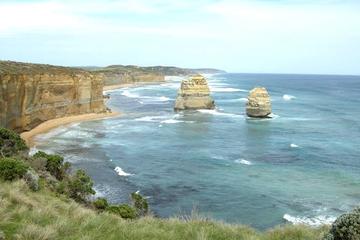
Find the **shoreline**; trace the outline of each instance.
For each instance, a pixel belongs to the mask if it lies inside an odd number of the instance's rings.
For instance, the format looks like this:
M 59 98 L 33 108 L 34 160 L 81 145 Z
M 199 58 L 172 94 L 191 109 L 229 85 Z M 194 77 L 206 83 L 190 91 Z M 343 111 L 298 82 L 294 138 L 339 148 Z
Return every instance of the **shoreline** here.
M 166 83 L 166 80 L 162 81 L 146 82 L 142 82 L 126 83 L 114 85 L 104 86 L 103 88 L 103 92 L 109 91 L 112 90 L 124 88 L 131 87 L 137 87 L 147 85 L 156 85 L 164 83 Z
M 68 116 L 60 118 L 51 119 L 44 122 L 40 124 L 34 128 L 28 131 L 20 133 L 21 138 L 25 141 L 26 145 L 30 148 L 35 146 L 34 137 L 37 135 L 45 133 L 55 128 L 68 125 L 72 123 L 82 122 L 96 120 L 109 118 L 121 115 L 121 112 L 113 112 L 109 113 L 92 113 L 76 115 Z M 155 81 L 153 82 L 144 82 L 128 83 L 106 86 L 103 87 L 103 93 L 106 93 L 106 91 L 124 88 L 129 87 L 136 87 L 146 85 L 154 85 L 161 84 L 167 81 Z M 104 100 L 104 104 L 106 105 L 107 100 Z
M 35 145 L 34 138 L 37 135 L 45 133 L 57 127 L 64 126 L 72 123 L 89 121 L 108 118 L 113 117 L 120 115 L 120 113 L 118 112 L 112 112 L 110 113 L 92 113 L 76 115 L 59 118 L 57 118 L 45 121 L 29 131 L 23 132 L 20 134 L 21 138 L 25 141 L 26 145 L 30 148 L 34 146 Z

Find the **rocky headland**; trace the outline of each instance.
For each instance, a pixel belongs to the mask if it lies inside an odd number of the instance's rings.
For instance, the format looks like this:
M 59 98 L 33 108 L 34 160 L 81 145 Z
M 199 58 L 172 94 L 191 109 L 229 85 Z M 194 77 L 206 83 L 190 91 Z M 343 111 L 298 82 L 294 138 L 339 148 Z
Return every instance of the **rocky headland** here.
M 202 75 L 197 74 L 189 79 L 181 81 L 181 86 L 178 92 L 178 95 L 174 107 L 175 111 L 181 110 L 192 109 L 214 109 L 215 105 L 214 101 L 210 95 L 210 90 L 206 80 Z
M 100 113 L 106 111 L 103 98 L 103 80 L 100 74 L 93 74 L 82 69 L 39 64 L 35 64 L 6 61 L 0 61 L 0 126 L 6 127 L 21 132 L 29 130 L 47 120 L 69 116 L 90 113 Z
M 157 66 L 143 67 L 131 65 L 112 65 L 105 67 L 83 67 L 84 70 L 90 71 L 94 74 L 99 74 L 103 77 L 104 81 L 104 85 L 107 89 L 111 89 L 112 86 L 117 86 L 130 84 L 147 83 L 152 83 L 161 82 L 165 81 L 165 76 L 186 76 L 199 73 L 223 73 L 224 71 L 216 69 L 208 68 L 191 69 L 187 68 L 181 68 L 169 66 Z
M 260 118 L 268 118 L 271 113 L 271 100 L 266 88 L 262 87 L 256 87 L 250 91 L 248 98 L 248 101 L 246 105 L 246 113 L 249 117 Z

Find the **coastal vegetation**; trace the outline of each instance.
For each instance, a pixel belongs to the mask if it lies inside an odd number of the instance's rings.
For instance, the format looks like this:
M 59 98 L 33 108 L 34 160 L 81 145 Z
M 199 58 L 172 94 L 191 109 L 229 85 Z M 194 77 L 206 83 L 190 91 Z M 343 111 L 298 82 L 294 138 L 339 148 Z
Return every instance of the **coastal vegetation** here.
M 301 225 L 286 225 L 276 227 L 265 232 L 261 232 L 246 226 L 231 224 L 227 224 L 202 217 L 195 213 L 188 217 L 176 217 L 163 219 L 152 216 L 146 199 L 138 193 L 131 194 L 131 203 L 116 204 L 110 203 L 104 198 L 94 199 L 93 182 L 84 170 L 73 170 L 70 165 L 61 156 L 39 152 L 31 156 L 27 156 L 27 147 L 21 138 L 15 133 L 9 130 L 0 128 L 0 136 L 2 155 L 0 162 L 0 235 L 5 236 L 5 239 L 246 239 L 261 240 L 332 239 L 358 239 L 359 232 L 360 215 L 358 210 L 342 216 L 335 222 L 330 231 L 327 226 L 315 228 Z

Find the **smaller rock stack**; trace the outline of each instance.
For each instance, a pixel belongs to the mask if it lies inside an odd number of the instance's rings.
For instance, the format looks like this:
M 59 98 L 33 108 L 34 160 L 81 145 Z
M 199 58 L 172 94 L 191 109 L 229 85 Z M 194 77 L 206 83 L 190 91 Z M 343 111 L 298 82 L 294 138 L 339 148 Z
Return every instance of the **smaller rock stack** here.
M 187 80 L 183 80 L 181 84 L 175 104 L 174 110 L 176 111 L 180 110 L 193 109 L 214 109 L 215 107 L 214 101 L 210 95 L 210 90 L 207 83 L 206 79 L 201 75 L 199 74 L 194 76 Z
M 250 91 L 248 98 L 248 101 L 246 107 L 246 113 L 249 117 L 260 118 L 268 118 L 271 113 L 271 102 L 270 97 L 265 87 L 256 87 Z

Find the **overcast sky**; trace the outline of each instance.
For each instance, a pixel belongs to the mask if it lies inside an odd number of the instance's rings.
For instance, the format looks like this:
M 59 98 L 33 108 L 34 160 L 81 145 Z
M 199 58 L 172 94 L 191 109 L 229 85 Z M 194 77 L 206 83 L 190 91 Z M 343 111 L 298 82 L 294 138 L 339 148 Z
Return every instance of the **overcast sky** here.
M 134 0 L 108 1 L 104 0 L 84 1 L 16 1 L 0 0 L 0 59 L 73 66 L 88 65 L 132 64 L 137 65 L 172 65 L 184 67 L 214 67 L 233 72 L 278 73 L 360 74 L 360 0 L 197 0 Z

